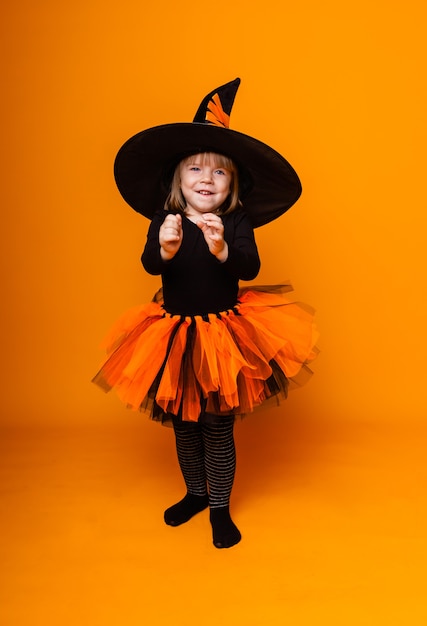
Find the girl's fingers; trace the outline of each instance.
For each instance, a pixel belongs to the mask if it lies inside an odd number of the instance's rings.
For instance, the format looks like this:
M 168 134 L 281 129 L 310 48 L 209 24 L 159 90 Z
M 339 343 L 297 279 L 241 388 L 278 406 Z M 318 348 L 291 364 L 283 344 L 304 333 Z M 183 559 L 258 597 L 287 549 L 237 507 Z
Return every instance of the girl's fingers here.
M 201 228 L 203 232 L 210 230 L 212 234 L 217 233 L 221 233 L 222 235 L 224 229 L 222 221 L 219 217 L 212 214 L 207 214 L 203 216 L 203 219 L 198 222 L 199 227 Z
M 182 220 L 180 215 L 168 215 L 165 219 L 162 225 L 160 230 L 161 234 L 161 238 L 165 241 L 177 241 L 180 239 L 182 230 Z
M 222 226 L 223 225 L 222 221 L 220 217 L 216 215 L 207 213 L 203 216 L 202 221 L 209 224 L 214 224 L 218 226 Z

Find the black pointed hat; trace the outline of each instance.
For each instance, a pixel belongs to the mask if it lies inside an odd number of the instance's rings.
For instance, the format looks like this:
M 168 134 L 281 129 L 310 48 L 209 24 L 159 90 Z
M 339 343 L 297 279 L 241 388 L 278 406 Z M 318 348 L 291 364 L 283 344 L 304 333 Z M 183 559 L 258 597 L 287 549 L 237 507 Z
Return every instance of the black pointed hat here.
M 115 179 L 119 190 L 126 202 L 135 210 L 151 220 L 156 210 L 163 207 L 169 191 L 170 182 L 176 165 L 185 157 L 202 152 L 211 152 L 223 154 L 231 158 L 238 168 L 240 197 L 254 228 L 261 226 L 277 218 L 289 209 L 298 199 L 302 190 L 300 181 L 295 171 L 285 158 L 269 146 L 254 138 L 229 128 L 229 120 L 235 96 L 240 83 L 238 78 L 207 94 L 201 103 L 192 123 L 174 123 L 149 128 L 131 137 L 121 148 L 116 157 L 114 168 Z

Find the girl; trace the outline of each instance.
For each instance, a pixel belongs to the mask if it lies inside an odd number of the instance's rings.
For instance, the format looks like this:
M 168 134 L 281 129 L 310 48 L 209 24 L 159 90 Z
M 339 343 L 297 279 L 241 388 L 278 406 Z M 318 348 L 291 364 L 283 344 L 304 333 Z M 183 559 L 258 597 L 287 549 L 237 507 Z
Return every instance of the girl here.
M 288 386 L 315 355 L 315 332 L 311 313 L 282 297 L 280 287 L 239 289 L 239 280 L 253 280 L 259 272 L 260 264 L 253 229 L 281 215 L 296 201 L 301 192 L 299 179 L 289 163 L 265 144 L 228 128 L 229 115 L 239 83 L 238 78 L 209 94 L 201 104 L 193 123 L 164 125 L 143 131 L 126 142 L 117 155 L 115 165 L 116 181 L 125 201 L 151 220 L 142 260 L 146 272 L 162 275 L 162 288 L 151 303 L 133 309 L 120 319 L 107 338 L 108 358 L 94 380 L 106 390 L 115 387 L 123 401 L 132 408 L 149 410 L 153 419 L 171 422 L 174 429 L 178 459 L 187 490 L 185 497 L 164 512 L 164 521 L 171 526 L 178 526 L 209 506 L 214 546 L 227 549 L 240 541 L 242 535 L 230 517 L 229 506 L 236 464 L 233 430 L 235 417 L 251 411 L 270 397 L 286 391 Z

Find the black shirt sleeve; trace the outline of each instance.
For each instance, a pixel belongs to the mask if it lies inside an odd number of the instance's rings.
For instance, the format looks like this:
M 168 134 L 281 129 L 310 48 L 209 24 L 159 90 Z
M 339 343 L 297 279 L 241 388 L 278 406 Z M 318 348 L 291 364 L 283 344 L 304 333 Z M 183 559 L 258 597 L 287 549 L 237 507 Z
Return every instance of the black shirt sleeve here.
M 162 273 L 170 261 L 164 261 L 161 256 L 160 252 L 159 235 L 159 229 L 167 214 L 166 211 L 159 212 L 159 211 L 154 214 L 147 235 L 147 240 L 141 259 L 144 268 L 149 274 L 158 275 Z
M 246 215 L 243 211 L 237 211 L 223 218 L 225 229 L 224 237 L 228 245 L 228 258 L 223 264 L 226 269 L 238 279 L 245 280 L 251 280 L 256 277 L 260 269 L 260 261 L 252 227 Z M 225 218 L 234 218 L 229 220 Z

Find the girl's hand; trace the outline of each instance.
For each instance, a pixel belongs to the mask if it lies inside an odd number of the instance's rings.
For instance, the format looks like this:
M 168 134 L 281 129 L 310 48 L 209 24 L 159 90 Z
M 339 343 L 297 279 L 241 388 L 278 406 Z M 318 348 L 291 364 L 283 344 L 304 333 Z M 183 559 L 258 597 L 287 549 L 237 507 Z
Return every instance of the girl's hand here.
M 228 257 L 228 247 L 226 242 L 224 239 L 224 228 L 223 223 L 220 217 L 212 213 L 205 213 L 197 223 L 197 226 L 201 229 L 203 233 L 210 252 L 221 262 L 224 262 Z
M 168 214 L 165 219 L 159 230 L 159 242 L 161 249 L 160 251 L 162 259 L 166 261 L 173 258 L 181 246 L 183 233 L 182 228 L 182 217 L 178 214 Z

